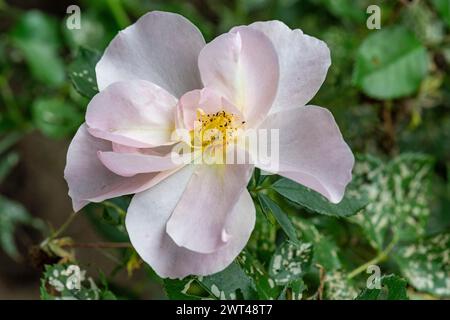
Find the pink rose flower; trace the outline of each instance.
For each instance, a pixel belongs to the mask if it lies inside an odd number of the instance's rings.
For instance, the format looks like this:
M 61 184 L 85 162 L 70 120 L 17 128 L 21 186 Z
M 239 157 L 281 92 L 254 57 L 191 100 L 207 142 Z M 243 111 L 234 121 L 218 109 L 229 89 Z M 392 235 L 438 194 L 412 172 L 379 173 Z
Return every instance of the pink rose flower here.
M 88 105 L 85 124 L 80 127 L 69 147 L 65 175 L 75 211 L 90 203 L 128 194 L 135 194 L 128 209 L 126 226 L 131 242 L 139 254 L 161 277 L 180 278 L 191 274 L 206 275 L 220 271 L 229 265 L 246 245 L 255 224 L 255 207 L 246 187 L 255 166 L 268 171 L 274 169 L 261 162 L 237 164 L 211 164 L 173 161 L 184 156 L 174 153 L 174 146 L 190 143 L 173 132 L 177 129 L 203 134 L 211 128 L 225 134 L 224 126 L 231 130 L 231 136 L 217 141 L 208 137 L 195 152 L 204 154 L 219 149 L 227 153 L 235 148 L 243 148 L 233 130 L 242 129 L 279 129 L 279 160 L 277 173 L 313 189 L 335 203 L 340 201 L 350 180 L 354 157 L 342 136 L 331 113 L 324 108 L 305 105 L 316 93 L 325 79 L 330 63 L 329 49 L 324 42 L 291 29 L 279 21 L 257 22 L 247 26 L 236 27 L 206 44 L 199 30 L 185 18 L 174 13 L 152 12 L 143 16 L 133 25 L 120 32 L 109 45 L 96 67 L 97 82 L 100 91 Z

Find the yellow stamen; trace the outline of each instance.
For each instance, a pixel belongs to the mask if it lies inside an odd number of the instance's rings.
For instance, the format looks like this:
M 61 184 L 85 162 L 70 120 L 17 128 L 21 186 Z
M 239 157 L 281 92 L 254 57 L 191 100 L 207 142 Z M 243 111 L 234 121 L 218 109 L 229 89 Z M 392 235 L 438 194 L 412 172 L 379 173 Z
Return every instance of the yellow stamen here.
M 212 114 L 206 114 L 200 107 L 197 111 L 197 119 L 193 133 L 192 131 L 194 145 L 200 146 L 204 148 L 208 146 L 215 145 L 225 146 L 232 142 L 235 137 L 235 133 L 240 126 L 237 121 L 237 117 L 232 113 L 227 112 L 223 110 Z

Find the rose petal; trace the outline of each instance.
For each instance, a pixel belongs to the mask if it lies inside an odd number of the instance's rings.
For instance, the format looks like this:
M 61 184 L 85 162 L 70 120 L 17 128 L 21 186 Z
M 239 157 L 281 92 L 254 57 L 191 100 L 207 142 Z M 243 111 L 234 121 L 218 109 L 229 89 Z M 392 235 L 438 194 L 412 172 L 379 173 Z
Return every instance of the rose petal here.
M 147 80 L 163 88 L 176 97 L 179 97 L 186 92 L 194 89 L 201 88 L 201 83 L 197 63 L 198 54 L 205 44 L 202 34 L 194 25 L 181 15 L 165 12 L 153 11 L 143 16 L 134 24 L 119 33 L 111 42 L 96 67 L 97 83 L 101 91 L 114 82 L 138 79 Z
M 351 173 L 354 163 L 354 157 L 349 147 L 345 142 L 331 113 L 327 109 L 315 106 L 306 106 L 282 111 L 269 115 L 260 128 L 273 129 L 279 129 L 279 166 L 276 171 L 275 166 L 255 165 L 262 169 L 271 172 L 275 172 L 306 186 L 320 193 L 334 203 L 340 202 L 344 194 L 346 186 L 351 180 Z
M 202 88 L 204 89 L 190 91 L 181 97 L 178 104 L 178 111 L 183 121 L 183 126 L 185 129 L 192 130 L 194 129 L 194 125 L 197 120 L 197 111 L 200 107 L 206 114 L 213 114 L 217 112 L 224 111 L 235 114 L 237 118 L 241 118 L 242 116 L 239 110 L 232 104 L 211 89 L 207 88 Z
M 230 31 L 240 31 L 249 28 L 263 32 L 272 42 L 278 55 L 280 74 L 278 92 L 270 112 L 271 114 L 282 109 L 303 106 L 314 97 L 324 81 L 329 67 L 331 63 L 330 52 L 325 42 L 304 34 L 300 29 L 292 30 L 281 21 L 267 21 L 265 22 L 255 22 L 247 27 L 243 26 L 234 28 Z
M 279 68 L 277 55 L 271 41 L 261 32 L 248 28 L 247 29 L 221 35 L 205 46 L 199 56 L 199 67 L 203 84 L 219 93 L 240 109 L 249 126 L 254 125 L 263 120 L 271 106 L 277 92 Z
M 64 175 L 69 187 L 69 195 L 72 199 L 73 203 L 74 211 L 78 211 L 89 202 L 99 202 L 106 199 L 142 191 L 148 188 L 170 174 L 170 172 L 160 173 L 140 174 L 130 178 L 125 178 L 117 175 L 108 170 L 99 160 L 97 154 L 98 151 L 111 151 L 111 142 L 96 138 L 89 134 L 84 123 L 78 130 L 69 147 L 67 155 L 67 160 Z
M 175 128 L 175 116 L 177 100 L 163 89 L 149 82 L 141 80 L 135 80 L 127 82 L 118 82 L 111 85 L 107 88 L 96 95 L 91 101 L 88 106 L 86 114 L 86 123 L 89 128 L 89 132 L 94 136 L 131 147 L 143 148 L 173 143 L 170 139 Z
M 250 178 L 253 166 L 245 165 L 231 164 L 233 165 L 200 165 L 196 169 L 167 224 L 167 232 L 177 244 L 190 250 L 202 253 L 210 253 L 215 251 L 227 242 L 227 236 L 228 232 L 225 228 L 229 215 L 232 211 L 241 194 L 245 189 Z
M 89 201 L 83 200 L 79 200 L 75 198 L 72 198 L 72 203 L 73 211 L 76 212 L 80 211 L 82 208 L 88 204 L 89 204 Z
M 187 166 L 178 172 L 147 191 L 135 195 L 130 204 L 126 218 L 126 226 L 131 242 L 143 260 L 149 264 L 161 278 L 182 278 L 191 274 L 200 275 L 208 275 L 221 271 L 230 264 L 245 246 L 254 227 L 255 221 L 255 209 L 248 191 L 244 190 L 229 217 L 226 228 L 231 237 L 228 242 L 214 253 L 206 254 L 191 251 L 185 248 L 177 246 L 166 232 L 166 223 L 176 205 L 192 175 L 193 167 Z
M 180 165 L 183 160 L 175 153 L 169 153 L 163 156 L 159 155 L 152 155 L 137 153 L 119 153 L 110 151 L 106 152 L 99 151 L 98 156 L 100 160 L 108 169 L 117 174 L 126 177 L 136 176 L 136 174 L 145 173 L 156 172 L 174 169 Z

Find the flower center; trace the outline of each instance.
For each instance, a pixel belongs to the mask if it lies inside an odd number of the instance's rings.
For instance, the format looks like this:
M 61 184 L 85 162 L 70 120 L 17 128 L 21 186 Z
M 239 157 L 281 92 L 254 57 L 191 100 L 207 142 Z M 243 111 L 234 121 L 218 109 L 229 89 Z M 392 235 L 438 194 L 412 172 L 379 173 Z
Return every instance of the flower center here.
M 212 114 L 206 114 L 200 107 L 197 111 L 197 120 L 194 126 L 193 135 L 193 139 L 194 145 L 204 148 L 211 146 L 225 146 L 234 141 L 237 130 L 246 122 L 239 122 L 238 118 L 235 114 L 227 112 L 223 110 Z

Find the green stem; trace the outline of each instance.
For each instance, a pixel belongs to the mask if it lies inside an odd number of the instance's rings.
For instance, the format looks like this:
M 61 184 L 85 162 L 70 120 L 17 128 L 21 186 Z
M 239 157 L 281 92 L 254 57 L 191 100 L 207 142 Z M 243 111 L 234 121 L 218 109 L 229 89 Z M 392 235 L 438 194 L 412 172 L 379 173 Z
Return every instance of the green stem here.
M 123 217 L 125 217 L 126 213 L 122 208 L 112 202 L 108 201 L 104 201 L 103 204 L 104 206 L 109 207 L 115 210 Z
M 73 221 L 77 215 L 77 213 L 76 212 L 72 212 L 71 214 L 61 227 L 52 234 L 49 238 L 49 239 L 53 239 L 58 238 L 61 234 L 65 232 L 67 228 L 68 228 Z
M 379 253 L 376 257 L 355 269 L 348 274 L 348 279 L 351 279 L 363 272 L 371 265 L 374 265 L 382 262 L 386 260 L 387 259 L 389 254 L 392 250 L 397 242 L 397 238 L 394 238 L 384 250 Z
M 70 216 L 68 218 L 59 229 L 55 231 L 40 244 L 40 247 L 43 248 L 47 246 L 51 241 L 57 238 L 63 233 L 65 232 L 65 231 L 70 225 L 73 221 L 77 215 L 77 213 L 76 212 L 72 212 Z
M 253 189 L 249 189 L 249 192 L 255 194 L 256 196 L 256 194 L 261 192 L 262 193 L 268 193 L 266 192 L 270 189 L 266 187 L 258 186 L 260 187 L 257 187 Z

